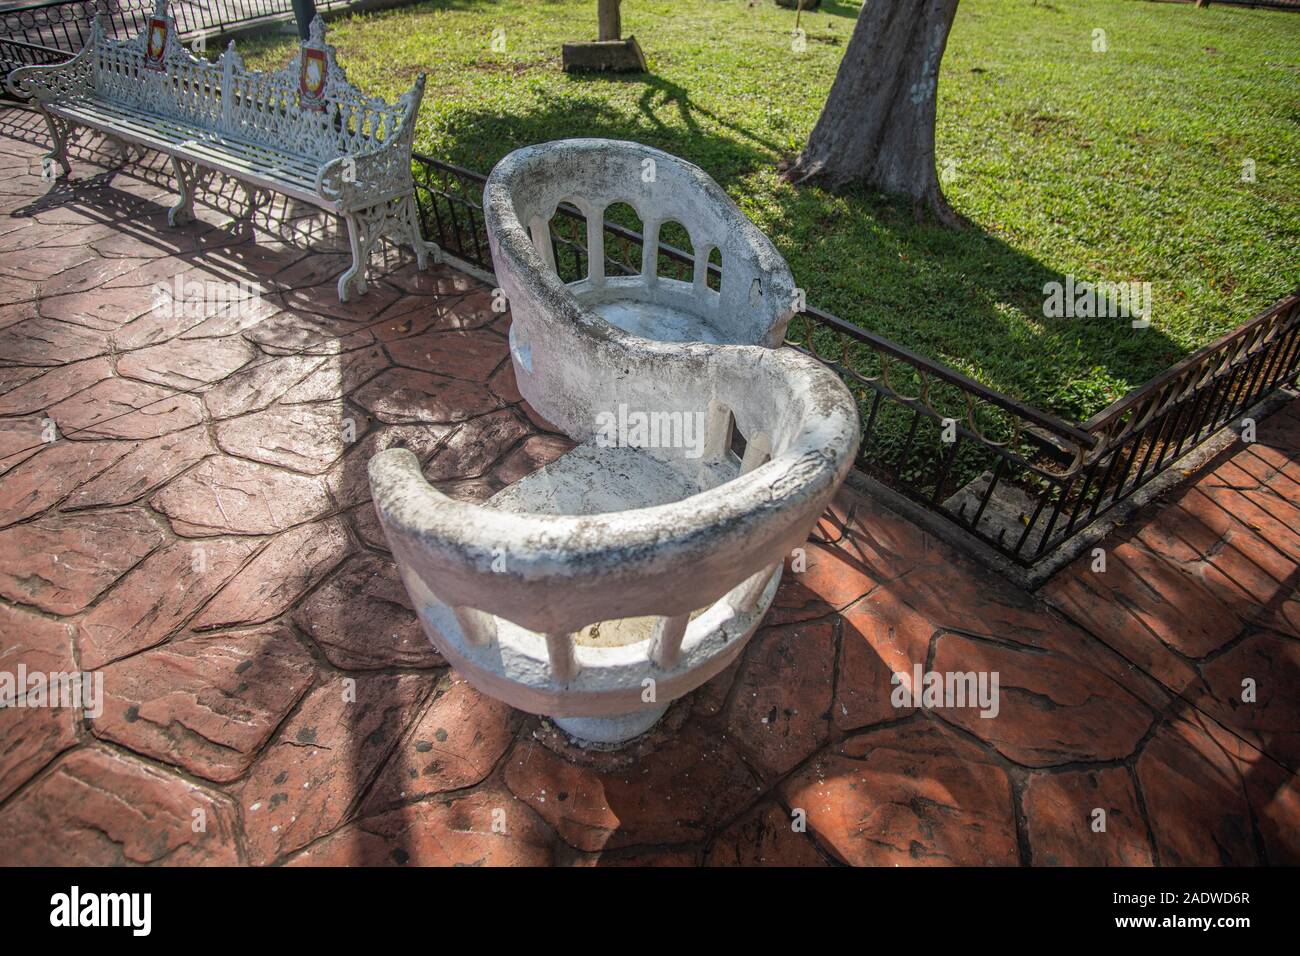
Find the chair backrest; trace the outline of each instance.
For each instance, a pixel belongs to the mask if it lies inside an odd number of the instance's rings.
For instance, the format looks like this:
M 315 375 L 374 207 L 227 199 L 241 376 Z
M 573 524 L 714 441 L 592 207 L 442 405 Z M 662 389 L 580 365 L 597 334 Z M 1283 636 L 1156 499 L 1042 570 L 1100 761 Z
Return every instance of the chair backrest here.
M 575 205 L 587 219 L 588 276 L 572 284 L 577 297 L 589 302 L 599 298 L 603 286 L 618 285 L 620 294 L 643 292 L 665 304 L 708 318 L 724 342 L 778 346 L 796 309 L 794 280 L 786 263 L 769 240 L 702 169 L 675 156 L 638 143 L 598 139 L 572 139 L 522 148 L 503 158 L 490 175 L 502 195 L 509 196 L 515 216 L 530 233 L 543 261 L 555 272 L 555 260 L 548 225 L 561 202 Z M 634 277 L 606 276 L 604 227 L 606 210 L 618 202 L 631 206 L 643 223 L 644 242 L 640 272 Z M 658 276 L 660 230 L 672 221 L 687 232 L 695 259 L 692 282 Z M 710 288 L 709 259 L 715 249 L 721 257 L 720 290 Z
M 332 46 L 324 41 L 324 25 L 319 16 L 312 21 L 309 38 L 285 69 L 270 72 L 246 70 L 233 41 L 214 63 L 192 53 L 181 42 L 164 0 L 159 0 L 140 35 L 122 41 L 107 36 L 97 18 L 93 38 L 93 84 L 98 97 L 249 142 L 285 148 L 322 162 L 375 149 L 398 138 L 411 138 L 425 80 L 421 74 L 413 88 L 393 103 L 363 93 L 349 82 Z M 314 96 L 304 95 L 302 87 L 304 57 L 320 85 Z

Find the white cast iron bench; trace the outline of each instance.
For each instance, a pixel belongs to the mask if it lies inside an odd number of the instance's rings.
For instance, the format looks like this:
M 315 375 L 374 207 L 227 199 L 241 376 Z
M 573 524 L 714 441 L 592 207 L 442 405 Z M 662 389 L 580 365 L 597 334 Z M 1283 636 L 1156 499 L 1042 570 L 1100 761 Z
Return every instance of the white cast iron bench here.
M 246 71 L 233 42 L 215 63 L 191 54 L 180 43 L 164 0 L 159 0 L 141 35 L 121 42 L 106 36 L 98 16 L 88 44 L 71 60 L 58 64 L 20 67 L 7 77 L 7 89 L 19 99 L 31 99 L 44 116 L 53 145 L 45 160 L 70 174 L 66 151 L 71 126 L 94 129 L 115 140 L 169 155 L 181 197 L 167 215 L 172 226 L 192 218 L 196 168 L 203 167 L 234 178 L 244 185 L 252 211 L 260 191 L 271 190 L 342 216 L 347 226 L 353 263 L 338 279 L 338 298 L 347 302 L 350 286 L 366 294 L 366 266 L 373 245 L 383 234 L 413 248 L 420 269 L 438 249 L 421 238 L 411 171 L 412 137 L 425 82 L 424 75 L 394 104 L 366 95 L 348 82 L 318 16 L 293 62 L 279 72 Z
M 425 480 L 415 456 L 404 448 L 384 451 L 370 461 L 372 496 L 404 581 L 428 635 L 452 664 L 479 689 L 525 711 L 550 715 L 571 735 L 589 742 L 620 743 L 648 730 L 672 701 L 703 683 L 736 658 L 774 599 L 786 554 L 803 543 L 852 463 L 859 437 L 855 403 L 836 375 L 806 355 L 775 346 L 793 313 L 793 279 L 777 251 L 702 170 L 659 151 L 627 142 L 576 140 L 519 149 L 497 164 L 486 185 L 484 206 L 496 275 L 512 306 L 511 351 L 521 393 L 579 446 L 480 505 L 447 498 Z M 647 226 L 643 273 L 629 278 L 604 275 L 603 210 L 617 201 L 631 203 Z M 587 214 L 590 272 L 568 286 L 556 274 L 547 223 L 562 201 Z M 694 280 L 683 282 L 655 275 L 658 226 L 671 218 L 686 228 L 697 258 Z M 660 441 L 633 448 L 617 427 L 640 413 L 660 416 Z M 712 247 L 721 251 L 721 290 L 710 289 L 704 273 Z M 743 459 L 732 452 L 737 429 L 745 440 Z M 653 181 L 642 180 L 646 159 L 656 167 Z

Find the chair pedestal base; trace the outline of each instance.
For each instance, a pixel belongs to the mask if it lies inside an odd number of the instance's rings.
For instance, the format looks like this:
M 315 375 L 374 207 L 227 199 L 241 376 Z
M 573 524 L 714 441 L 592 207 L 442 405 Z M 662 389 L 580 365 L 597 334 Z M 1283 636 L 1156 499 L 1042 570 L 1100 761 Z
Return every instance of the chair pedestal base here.
M 667 704 L 657 705 L 648 705 L 643 709 L 623 714 L 605 717 L 551 717 L 552 722 L 581 744 L 595 744 L 608 747 L 622 745 L 650 730 L 662 717 L 668 708 Z

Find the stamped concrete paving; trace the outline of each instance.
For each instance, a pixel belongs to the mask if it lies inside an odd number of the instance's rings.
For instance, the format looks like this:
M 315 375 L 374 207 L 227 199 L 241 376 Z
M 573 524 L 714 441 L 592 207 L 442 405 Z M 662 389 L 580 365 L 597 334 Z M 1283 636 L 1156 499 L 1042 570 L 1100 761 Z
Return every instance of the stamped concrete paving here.
M 0 670 L 95 670 L 105 676 L 103 713 L 11 708 L 0 711 L 0 860 L 7 863 L 492 864 L 1237 864 L 1300 862 L 1297 715 L 1300 411 L 1293 405 L 1261 425 L 1259 442 L 1212 466 L 1163 509 L 1108 541 L 1105 573 L 1081 560 L 1033 597 L 876 503 L 846 491 L 820 525 L 742 661 L 671 710 L 663 725 L 623 754 L 582 753 L 540 720 L 483 697 L 448 668 L 417 627 L 368 501 L 366 459 L 399 442 L 417 451 L 432 482 L 480 500 L 568 448 L 513 389 L 502 317 L 482 285 L 445 267 L 420 274 L 397 262 L 360 303 L 338 304 L 333 280 L 346 261 L 337 232 L 310 212 L 278 204 L 250 225 L 231 220 L 233 190 L 208 194 L 196 225 L 167 228 L 169 180 L 156 160 L 110 174 L 81 148 L 71 182 L 42 182 L 32 116 L 4 110 L 0 143 Z M 1000 712 L 894 707 L 890 675 L 919 663 L 937 671 L 998 671 Z M 1256 703 L 1241 701 L 1245 678 L 1256 684 Z

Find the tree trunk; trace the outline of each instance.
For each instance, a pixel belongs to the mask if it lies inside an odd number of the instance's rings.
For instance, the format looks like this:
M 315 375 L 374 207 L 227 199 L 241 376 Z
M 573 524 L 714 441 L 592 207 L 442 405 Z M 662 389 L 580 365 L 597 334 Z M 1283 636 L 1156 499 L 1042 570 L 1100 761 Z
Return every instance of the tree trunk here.
M 621 39 L 621 23 L 620 6 L 621 0 L 598 0 L 599 41 L 615 41 Z
M 859 184 L 907 196 L 948 225 L 960 222 L 943 195 L 935 169 L 934 129 L 939 68 L 958 0 L 867 0 L 861 11 L 824 108 L 804 150 L 785 176 L 795 183 L 811 182 L 833 189 Z
M 317 14 L 314 0 L 292 0 L 292 8 L 297 24 L 300 40 L 306 42 L 309 38 L 310 24 Z

